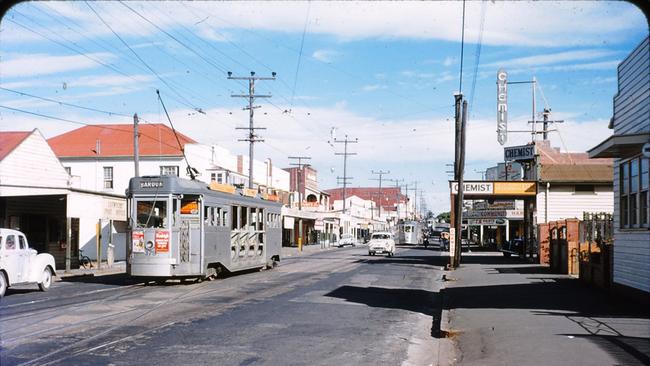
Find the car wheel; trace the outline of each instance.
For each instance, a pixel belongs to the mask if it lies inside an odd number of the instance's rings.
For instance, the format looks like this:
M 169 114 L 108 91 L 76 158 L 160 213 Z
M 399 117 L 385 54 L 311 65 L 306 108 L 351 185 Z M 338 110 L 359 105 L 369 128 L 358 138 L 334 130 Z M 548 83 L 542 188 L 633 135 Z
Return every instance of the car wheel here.
M 8 286 L 7 287 L 7 282 L 4 273 L 0 272 L 0 297 L 1 299 L 4 295 Z
M 45 268 L 42 274 L 41 282 L 38 284 L 41 291 L 46 291 L 50 288 L 52 281 L 52 273 L 49 267 L 48 267 L 46 268 Z

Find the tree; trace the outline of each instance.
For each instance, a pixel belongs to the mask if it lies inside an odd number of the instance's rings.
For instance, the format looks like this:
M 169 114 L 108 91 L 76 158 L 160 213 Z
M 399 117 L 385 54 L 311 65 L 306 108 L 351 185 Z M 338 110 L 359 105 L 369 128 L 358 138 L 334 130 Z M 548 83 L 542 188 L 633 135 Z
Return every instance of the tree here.
M 449 223 L 450 221 L 450 212 L 445 212 L 441 213 L 436 217 L 440 222 L 444 222 Z

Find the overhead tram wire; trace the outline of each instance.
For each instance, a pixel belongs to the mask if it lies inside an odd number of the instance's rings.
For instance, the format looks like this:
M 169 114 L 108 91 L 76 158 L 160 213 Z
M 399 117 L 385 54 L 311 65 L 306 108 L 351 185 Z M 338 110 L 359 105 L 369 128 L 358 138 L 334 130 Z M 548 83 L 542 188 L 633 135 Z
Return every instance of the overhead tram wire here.
M 359 75 L 348 72 L 342 69 L 336 67 L 329 63 L 311 58 L 305 59 L 310 62 L 314 62 L 321 64 L 349 77 L 352 79 L 358 80 L 367 83 L 368 79 L 359 78 Z M 299 50 L 294 49 L 284 44 L 279 43 L 271 38 L 254 31 L 247 29 L 242 29 L 249 33 L 253 34 L 270 42 L 280 47 L 282 47 L 292 52 L 299 53 Z M 386 92 L 411 102 L 415 104 L 419 104 L 425 108 L 429 108 L 429 106 L 423 102 L 420 102 L 413 98 L 401 94 L 387 88 Z M 235 24 L 211 12 L 205 12 L 212 17 L 213 17 L 231 25 L 231 26 L 235 26 Z M 284 84 L 288 86 L 285 82 Z M 279 79 L 281 82 L 283 81 Z
M 482 41 L 484 28 L 486 5 L 486 0 L 481 0 L 481 18 L 479 32 L 478 40 L 476 48 L 476 55 L 473 75 L 472 82 L 472 86 L 469 101 L 469 107 L 468 115 L 470 115 L 471 110 L 473 106 L 478 69 L 480 62 L 480 58 L 482 46 Z
M 184 148 L 173 125 L 173 123 L 169 115 L 162 99 L 158 90 L 157 91 L 158 98 L 162 106 L 166 116 L 169 122 L 179 147 L 180 151 L 181 151 L 187 165 L 187 172 L 190 176 L 192 180 L 195 180 L 198 173 L 197 169 L 192 168 L 185 154 Z
M 85 3 L 91 10 L 110 31 L 130 50 L 143 65 L 151 72 L 165 85 L 175 94 L 180 98 L 185 100 L 193 109 L 198 111 L 200 109 L 175 90 L 169 83 L 165 80 L 139 56 L 137 52 L 130 47 L 119 35 L 118 33 L 113 30 L 113 29 L 89 3 L 88 1 L 84 1 Z
M 0 90 L 11 92 L 23 96 L 25 96 L 57 104 L 71 107 L 105 114 L 119 116 L 123 117 L 132 118 L 132 116 L 118 112 L 114 112 L 95 108 L 82 106 L 77 104 L 70 103 L 39 96 L 28 93 L 15 90 L 7 88 L 0 86 Z M 141 118 L 140 119 L 146 122 L 151 122 Z
M 130 75 L 120 70 L 114 66 L 103 62 L 91 56 L 73 48 L 65 44 L 21 24 L 8 17 L 2 19 L 12 23 L 49 41 L 54 43 L 65 48 L 86 58 L 117 73 L 137 82 L 141 81 L 136 79 Z M 177 102 L 186 106 L 192 109 L 196 108 L 195 107 L 179 99 L 173 98 Z
M 300 67 L 304 44 L 305 37 L 308 24 L 311 5 L 311 1 L 308 1 L 308 5 L 305 20 L 301 41 L 297 64 L 294 78 L 294 82 L 292 90 L 291 101 L 290 106 L 292 107 L 293 105 L 295 94 L 298 78 Z
M 0 105 L 0 107 L 5 109 L 17 112 L 36 116 L 49 119 L 90 127 L 98 128 L 115 131 L 132 133 L 132 129 L 123 129 L 112 127 L 107 126 L 109 125 L 97 124 L 91 124 L 79 121 L 58 117 L 48 115 L 36 112 L 28 111 L 23 109 Z M 140 135 L 147 137 L 164 145 L 175 148 L 176 146 L 167 143 L 150 135 L 140 132 Z

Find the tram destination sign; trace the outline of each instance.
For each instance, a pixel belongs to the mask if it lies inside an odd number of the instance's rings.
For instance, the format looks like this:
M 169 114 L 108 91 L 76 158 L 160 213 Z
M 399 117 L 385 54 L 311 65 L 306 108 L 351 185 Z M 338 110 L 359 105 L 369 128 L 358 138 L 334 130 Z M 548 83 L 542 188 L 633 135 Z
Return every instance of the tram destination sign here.
M 140 188 L 159 188 L 163 187 L 163 182 L 161 181 L 141 181 L 140 184 Z
M 507 138 L 507 73 L 504 69 L 499 69 L 497 73 L 497 141 L 502 145 L 506 144 Z
M 533 160 L 536 152 L 535 145 L 522 145 L 519 146 L 504 147 L 504 161 L 516 161 Z

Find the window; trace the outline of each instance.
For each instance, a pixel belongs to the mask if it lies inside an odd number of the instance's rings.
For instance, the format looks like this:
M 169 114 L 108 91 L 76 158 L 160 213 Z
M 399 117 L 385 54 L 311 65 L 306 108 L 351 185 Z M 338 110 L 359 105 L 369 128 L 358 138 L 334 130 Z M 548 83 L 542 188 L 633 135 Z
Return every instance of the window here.
M 15 236 L 13 235 L 8 235 L 6 239 L 5 245 L 5 249 L 8 250 L 15 250 L 16 248 Z
M 113 167 L 105 167 L 103 168 L 104 174 L 104 189 L 112 189 L 113 187 Z
M 27 244 L 25 238 L 23 236 L 19 235 L 18 237 L 19 241 L 19 246 L 20 250 L 24 250 L 27 249 Z
M 167 201 L 137 201 L 137 227 L 144 228 L 166 228 L 167 219 Z
M 620 164 L 619 191 L 620 228 L 641 228 L 650 226 L 648 207 L 650 176 L 648 165 L 648 159 L 639 157 L 635 157 Z
M 577 194 L 594 194 L 595 192 L 595 186 L 593 185 L 576 185 L 575 188 L 574 192 Z
M 177 166 L 160 166 L 160 175 L 177 176 L 179 176 L 179 167 Z
M 211 179 L 209 180 L 213 181 L 216 181 L 216 173 L 211 173 Z

